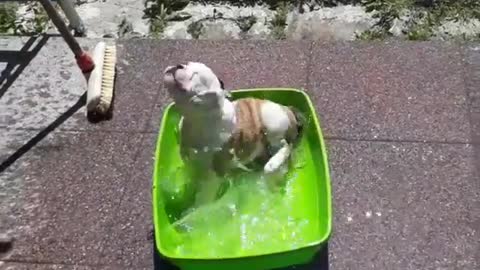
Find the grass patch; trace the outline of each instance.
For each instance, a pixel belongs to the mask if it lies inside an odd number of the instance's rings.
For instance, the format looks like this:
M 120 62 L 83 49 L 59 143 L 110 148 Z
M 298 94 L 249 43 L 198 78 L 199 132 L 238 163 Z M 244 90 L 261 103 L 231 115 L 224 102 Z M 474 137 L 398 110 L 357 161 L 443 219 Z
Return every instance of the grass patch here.
M 202 32 L 204 26 L 202 21 L 195 21 L 197 22 L 192 22 L 192 23 L 188 25 L 187 29 L 187 33 L 189 33 L 194 39 L 198 39 L 200 36 Z
M 46 31 L 49 22 L 49 18 L 42 6 L 39 2 L 35 1 L 30 1 L 26 3 L 26 12 L 32 14 L 32 16 L 25 17 L 21 17 L 17 16 L 17 12 L 20 6 L 16 3 L 12 2 L 0 3 L 0 35 L 35 35 L 40 34 Z
M 286 39 L 286 34 L 285 29 L 287 25 L 286 21 L 289 10 L 289 4 L 285 2 L 280 2 L 276 8 L 276 12 L 273 18 L 269 23 L 269 29 L 270 27 L 272 37 L 279 40 Z
M 189 4 L 190 0 L 145 0 L 144 18 L 148 18 L 150 25 L 150 33 L 154 36 L 160 37 L 167 26 L 170 19 L 175 20 L 176 16 L 172 14 L 183 9 Z
M 476 19 L 480 20 L 480 1 L 476 0 L 363 0 L 362 4 L 366 9 L 367 12 L 372 12 L 374 18 L 379 20 L 372 28 L 357 36 L 357 38 L 367 40 L 382 39 L 392 35 L 389 32 L 396 20 L 403 20 L 405 24 L 404 34 L 407 39 L 412 40 L 427 40 L 433 37 L 436 29 L 446 22 L 451 21 L 459 22 L 460 21 L 466 22 L 471 19 Z
M 305 4 L 309 6 L 317 5 L 318 6 L 323 6 L 327 7 L 336 6 L 339 4 L 357 4 L 362 0 L 317 0 L 313 1 L 309 0 L 285 0 L 281 1 L 277 0 L 190 0 L 193 2 L 204 4 L 225 4 L 239 7 L 261 5 L 265 5 L 272 9 L 277 9 L 279 5 L 283 2 L 292 6 L 297 6 Z
M 242 32 L 243 33 L 245 33 L 249 31 L 253 25 L 257 22 L 257 18 L 255 16 L 251 15 L 249 16 L 242 16 L 238 17 L 235 21 L 238 26 Z
M 33 19 L 29 21 L 26 23 L 31 25 L 31 28 L 23 29 L 19 30 L 24 34 L 39 34 L 44 32 L 47 30 L 48 24 L 50 19 L 49 19 L 48 15 L 41 4 L 37 1 L 33 1 L 29 6 L 28 10 L 34 14 Z
M 9 3 L 0 3 L 0 35 L 12 34 L 15 32 L 16 26 L 16 12 L 18 8 L 18 4 L 11 2 Z
M 132 23 L 128 21 L 126 17 L 123 17 L 121 22 L 119 24 L 117 33 L 118 37 L 122 38 L 133 32 L 133 27 Z
M 386 38 L 387 36 L 391 36 L 390 35 L 388 32 L 381 29 L 370 29 L 372 30 L 367 30 L 363 32 L 356 35 L 356 39 L 361 40 L 382 40 Z

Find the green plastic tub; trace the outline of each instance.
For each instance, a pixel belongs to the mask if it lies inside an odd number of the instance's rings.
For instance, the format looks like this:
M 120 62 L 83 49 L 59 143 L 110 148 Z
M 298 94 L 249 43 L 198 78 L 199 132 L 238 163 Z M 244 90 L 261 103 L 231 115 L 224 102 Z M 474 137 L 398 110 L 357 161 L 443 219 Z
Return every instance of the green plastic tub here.
M 292 161 L 284 180 L 287 180 L 281 189 L 274 191 L 262 188 L 263 179 L 251 175 L 243 176 L 229 182 L 234 183 L 217 202 L 198 209 L 189 209 L 189 204 L 192 200 L 191 180 L 187 179 L 179 152 L 178 127 L 180 116 L 172 103 L 164 111 L 156 147 L 153 181 L 153 213 L 156 249 L 162 257 L 181 269 L 188 270 L 246 270 L 257 270 L 281 268 L 294 265 L 307 264 L 326 245 L 331 233 L 332 223 L 331 190 L 327 154 L 319 122 L 313 105 L 306 92 L 294 89 L 276 88 L 272 89 L 250 89 L 231 91 L 233 98 L 253 97 L 264 98 L 286 105 L 294 106 L 302 111 L 308 120 L 301 139 L 293 154 Z M 185 211 L 191 211 L 184 216 Z

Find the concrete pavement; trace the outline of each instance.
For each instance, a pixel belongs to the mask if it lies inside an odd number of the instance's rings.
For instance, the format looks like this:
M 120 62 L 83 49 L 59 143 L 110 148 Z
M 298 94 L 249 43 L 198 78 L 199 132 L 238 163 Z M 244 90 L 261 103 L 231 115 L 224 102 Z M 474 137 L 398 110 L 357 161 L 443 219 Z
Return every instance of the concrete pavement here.
M 113 120 L 95 125 L 86 122 L 82 96 L 85 90 L 85 82 L 64 42 L 58 37 L 43 39 L 0 39 L 0 69 L 4 70 L 0 92 L 0 231 L 15 237 L 12 250 L 0 256 L 0 269 L 152 269 L 154 265 L 150 194 L 154 145 L 163 107 L 170 102 L 161 84 L 161 73 L 166 65 L 187 60 L 203 61 L 217 72 L 229 89 L 253 87 L 292 87 L 305 89 L 313 99 L 327 140 L 333 191 L 334 226 L 327 259 L 324 255 L 306 269 L 320 269 L 327 264 L 332 269 L 478 269 L 480 262 L 479 250 L 480 146 L 480 44 L 464 44 L 425 42 L 317 43 L 303 42 L 233 41 L 166 41 L 135 39 L 118 41 L 119 56 Z M 92 46 L 96 40 L 81 40 L 82 44 Z M 158 263 L 157 269 L 171 269 L 163 263 Z

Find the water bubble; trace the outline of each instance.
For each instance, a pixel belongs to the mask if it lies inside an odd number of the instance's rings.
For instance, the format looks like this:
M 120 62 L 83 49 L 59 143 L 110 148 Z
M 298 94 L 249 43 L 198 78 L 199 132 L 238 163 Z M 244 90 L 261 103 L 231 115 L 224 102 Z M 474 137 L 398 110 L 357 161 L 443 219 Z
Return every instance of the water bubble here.
M 287 180 L 291 181 L 295 181 L 298 177 L 298 173 L 295 173 Z
M 228 208 L 232 213 L 234 216 L 237 212 L 236 205 L 232 203 L 230 204 L 228 204 Z
M 241 172 L 235 175 L 229 175 L 225 180 L 229 183 L 224 194 L 216 201 L 195 208 L 191 207 L 184 210 L 179 220 L 172 224 L 175 230 L 181 234 L 181 240 L 176 251 L 183 256 L 220 257 L 262 253 L 289 249 L 293 247 L 299 247 L 309 240 L 306 236 L 311 235 L 309 221 L 303 214 L 298 214 L 298 190 L 302 190 L 297 180 L 298 176 L 296 169 L 302 163 L 295 159 L 291 171 L 286 167 L 274 175 L 267 175 L 257 172 Z M 176 181 L 177 175 L 173 174 L 169 182 L 165 184 L 166 190 L 171 191 L 164 197 L 179 200 L 183 190 Z M 285 184 L 286 193 L 271 188 L 269 181 L 278 180 Z M 173 217 L 169 213 L 169 218 Z
M 306 166 L 306 162 L 297 162 L 294 167 L 296 169 L 300 169 Z
M 187 233 L 192 232 L 193 228 L 193 226 L 192 228 L 189 224 L 183 223 L 178 223 L 176 226 L 176 227 L 178 231 Z

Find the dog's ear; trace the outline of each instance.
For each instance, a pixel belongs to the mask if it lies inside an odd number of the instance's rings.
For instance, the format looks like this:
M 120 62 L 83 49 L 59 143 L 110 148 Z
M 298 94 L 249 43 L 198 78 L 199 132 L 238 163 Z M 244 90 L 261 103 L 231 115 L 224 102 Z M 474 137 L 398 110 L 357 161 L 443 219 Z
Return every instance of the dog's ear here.
M 221 79 L 218 79 L 220 84 L 221 89 L 224 90 L 225 90 L 224 83 Z
M 232 97 L 230 92 L 226 91 L 224 86 L 224 82 L 220 79 L 218 79 L 220 84 L 221 89 L 224 90 L 226 98 L 230 98 Z

